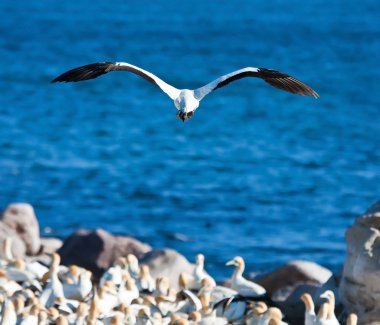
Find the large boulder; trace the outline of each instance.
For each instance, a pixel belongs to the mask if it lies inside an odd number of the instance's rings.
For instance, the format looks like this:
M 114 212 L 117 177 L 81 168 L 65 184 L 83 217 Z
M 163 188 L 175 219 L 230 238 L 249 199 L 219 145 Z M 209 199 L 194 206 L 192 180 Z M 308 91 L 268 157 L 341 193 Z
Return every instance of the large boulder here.
M 354 223 L 346 232 L 347 254 L 339 290 L 340 292 L 341 300 L 345 307 L 347 312 L 356 312 L 359 316 L 360 324 L 380 324 L 380 224 L 380 201 L 369 208 L 362 216 L 358 217 Z
M 40 248 L 40 237 L 39 225 L 33 208 L 31 205 L 24 203 L 16 203 L 8 206 L 3 213 L 1 217 L 2 222 L 15 231 L 20 238 L 24 241 L 26 249 L 26 253 L 30 255 L 37 254 Z
M 58 251 L 58 253 L 61 257 L 61 263 L 65 265 L 75 264 L 92 271 L 95 277 L 99 278 L 104 271 L 112 265 L 112 264 L 118 257 L 125 256 L 131 253 L 139 257 L 151 250 L 150 246 L 128 236 L 119 236 L 113 235 L 102 229 L 97 229 L 93 231 L 87 230 L 80 230 L 70 236 L 65 240 L 63 245 Z
M 305 308 L 300 298 L 302 294 L 307 292 L 312 295 L 318 305 L 319 296 L 323 287 L 323 291 L 331 287 L 326 285 L 332 280 L 333 276 L 331 271 L 316 263 L 302 260 L 295 260 L 287 263 L 279 267 L 273 271 L 260 277 L 259 279 L 255 279 L 256 282 L 263 286 L 271 297 L 287 316 L 287 320 L 292 324 L 303 324 Z
M 148 265 L 150 268 L 151 274 L 153 278 L 162 277 L 164 276 L 169 278 L 171 286 L 176 289 L 178 289 L 178 279 L 181 272 L 192 274 L 194 269 L 194 265 L 189 262 L 185 257 L 176 251 L 172 249 L 164 248 L 166 249 L 159 249 L 151 251 L 147 253 L 141 258 L 140 263 Z
M 40 238 L 41 243 L 40 254 L 52 254 L 59 250 L 62 246 L 63 245 L 63 241 L 62 240 L 58 238 L 48 237 L 42 237 L 44 238 Z
M 276 292 L 288 288 L 292 288 L 297 285 L 301 284 L 310 284 L 319 286 L 327 281 L 332 276 L 332 272 L 316 263 L 302 260 L 296 260 L 290 262 L 263 276 L 256 281 L 265 288 L 271 297 Z
M 4 250 L 4 247 L 5 241 L 8 237 L 11 241 L 11 252 L 14 258 L 24 258 L 24 257 L 26 253 L 26 247 L 24 241 L 17 235 L 16 231 L 0 221 L 0 258 L 4 259 L 6 258 Z

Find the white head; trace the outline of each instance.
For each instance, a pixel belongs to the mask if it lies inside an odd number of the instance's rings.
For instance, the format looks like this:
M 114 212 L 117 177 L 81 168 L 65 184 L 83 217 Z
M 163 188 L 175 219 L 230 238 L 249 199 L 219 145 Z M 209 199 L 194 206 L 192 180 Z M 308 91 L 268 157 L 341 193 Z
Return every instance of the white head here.
M 187 121 L 189 119 L 193 116 L 194 112 L 198 107 L 199 106 L 199 102 L 194 96 L 194 94 L 192 90 L 185 89 L 181 91 L 179 95 L 174 101 L 175 106 L 178 110 L 177 117 L 178 118 L 183 122 Z

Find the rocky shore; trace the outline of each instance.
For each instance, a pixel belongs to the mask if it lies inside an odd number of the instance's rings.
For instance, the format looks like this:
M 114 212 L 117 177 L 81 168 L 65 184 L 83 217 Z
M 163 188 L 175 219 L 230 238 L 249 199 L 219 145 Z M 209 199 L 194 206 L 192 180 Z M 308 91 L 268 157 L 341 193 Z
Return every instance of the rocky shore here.
M 56 238 L 41 238 L 37 218 L 31 205 L 18 203 L 7 206 L 0 217 L 0 244 L 4 242 L 0 258 L 5 276 L 9 267 L 18 264 L 14 261 L 23 261 L 27 263 L 37 263 L 47 270 L 45 277 L 35 278 L 39 293 L 32 293 L 38 297 L 49 283 L 55 259 L 59 258 L 58 264 L 68 270 L 74 266 L 86 274 L 86 270 L 91 272 L 92 289 L 87 296 L 77 300 L 78 304 L 86 301 L 90 309 L 98 290 L 103 290 L 99 285 L 109 271 L 130 256 L 136 257 L 138 266 L 146 265 L 151 277 L 156 283 L 158 279 L 167 279 L 168 285 L 177 295 L 181 292 L 187 294 L 187 289 L 198 295 L 203 286 L 195 289 L 186 283 L 184 275 L 195 275 L 199 264 L 194 264 L 175 250 L 166 248 L 156 249 L 129 236 L 113 235 L 102 229 L 88 230 L 81 229 L 62 241 Z M 250 280 L 265 289 L 267 307 L 272 305 L 281 310 L 284 321 L 290 324 L 304 324 L 306 304 L 300 298 L 305 293 L 309 294 L 317 310 L 321 310 L 326 300 L 320 296 L 326 292 L 333 292 L 336 298 L 335 305 L 335 313 L 341 324 L 345 324 L 348 315 L 353 312 L 359 316 L 359 324 L 380 324 L 380 240 L 380 201 L 358 218 L 346 232 L 347 250 L 346 260 L 341 272 L 334 274 L 329 270 L 315 263 L 307 261 L 291 261 L 273 271 Z M 248 324 L 249 309 L 258 308 L 256 299 L 250 303 L 245 299 L 246 304 L 241 322 L 229 319 L 225 314 L 218 315 L 235 324 Z M 0 283 L 3 319 L 7 299 L 13 298 L 17 291 L 11 293 L 6 290 L 8 282 L 4 281 Z M 218 287 L 225 288 L 234 286 L 233 279 L 228 279 Z M 5 243 L 12 243 L 8 254 Z M 197 324 L 192 320 L 183 318 L 190 324 Z M 229 304 L 237 303 L 235 299 L 230 299 Z M 27 290 L 25 284 L 15 280 Z M 164 324 L 155 322 L 148 318 L 152 324 Z M 141 278 L 137 278 L 133 281 L 138 283 Z M 169 324 L 178 324 L 174 320 Z M 217 309 L 217 302 L 212 308 Z M 67 312 L 62 312 L 69 319 Z M 60 280 L 64 278 L 61 271 Z M 207 259 L 204 263 L 207 270 Z M 58 315 L 55 320 L 58 325 Z

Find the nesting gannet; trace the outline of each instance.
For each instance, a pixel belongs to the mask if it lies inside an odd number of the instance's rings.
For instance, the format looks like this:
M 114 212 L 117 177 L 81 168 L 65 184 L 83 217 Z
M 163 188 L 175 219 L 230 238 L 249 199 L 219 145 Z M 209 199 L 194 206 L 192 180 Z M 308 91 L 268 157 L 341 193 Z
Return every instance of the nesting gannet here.
M 151 275 L 150 270 L 148 265 L 142 265 L 140 268 L 139 280 L 138 278 L 137 284 L 139 291 L 141 291 L 145 293 L 152 293 L 155 289 L 155 281 Z
M 55 323 L 56 320 L 59 316 L 59 312 L 55 307 L 51 306 L 52 307 L 48 307 L 47 310 L 49 322 L 51 322 Z
M 350 314 L 349 314 L 346 321 L 346 325 L 357 325 L 358 320 L 358 316 L 356 314 L 352 313 Z
M 156 297 L 157 304 L 157 308 L 158 307 L 162 315 L 166 317 L 174 313 L 183 316 L 187 315 L 194 311 L 200 311 L 202 307 L 201 301 L 194 293 L 189 290 L 185 289 L 178 292 L 175 301 L 173 302 L 166 300 L 162 297 Z
M 200 311 L 202 308 L 202 304 L 199 298 L 193 293 L 189 290 L 185 289 L 180 291 L 177 295 L 177 301 L 182 298 L 182 304 L 180 303 L 177 304 L 181 307 L 175 311 L 184 313 L 189 314 L 194 311 Z
M 94 325 L 101 324 L 101 323 L 98 319 L 100 312 L 100 307 L 99 298 L 97 294 L 94 294 L 93 298 L 91 302 L 88 314 L 86 320 L 86 325 Z
M 75 325 L 84 325 L 86 320 L 86 318 L 89 312 L 89 307 L 86 303 L 82 302 L 80 303 L 79 303 L 78 307 L 76 310 L 75 315 L 73 315 Z
M 283 315 L 280 309 L 276 307 L 272 307 L 268 308 L 266 304 L 263 302 L 257 302 L 253 307 L 249 313 L 247 315 L 246 321 L 246 325 L 266 325 L 270 324 L 270 320 L 275 320 L 278 322 L 275 324 L 287 325 L 287 323 L 283 322 L 282 319 Z
M 25 306 L 25 302 L 21 297 L 21 295 L 17 295 L 13 298 L 13 302 L 15 310 L 15 311 L 18 317 L 24 310 Z
M 237 291 L 241 295 L 245 297 L 258 297 L 266 295 L 266 290 L 261 286 L 251 281 L 247 280 L 242 276 L 245 268 L 245 263 L 242 257 L 238 256 L 233 259 L 227 262 L 226 265 L 234 265 L 235 267 L 231 282 L 231 288 Z
M 64 293 L 62 284 L 58 277 L 58 270 L 60 262 L 60 256 L 56 253 L 52 253 L 52 259 L 50 267 L 49 272 L 48 271 L 50 281 L 47 282 L 45 287 L 40 296 L 40 302 L 46 307 L 53 306 L 56 298 L 64 298 Z
M 202 287 L 200 289 L 198 294 L 200 295 L 204 293 L 208 293 L 210 296 L 209 300 L 212 305 L 226 298 L 229 298 L 233 296 L 235 296 L 239 293 L 237 291 L 223 286 L 217 285 L 215 285 L 215 281 L 209 277 L 205 277 L 201 282 Z
M 153 296 L 157 297 L 162 296 L 160 297 L 165 297 L 166 300 L 174 302 L 176 299 L 176 294 L 170 286 L 170 282 L 169 278 L 165 277 L 157 277 L 156 280 L 156 288 L 153 293 Z
M 92 284 L 91 279 L 92 273 L 89 271 L 84 271 L 79 274 L 77 283 L 63 283 L 64 296 L 68 299 L 74 299 L 82 301 L 84 299 L 91 293 L 92 289 Z
M 310 294 L 308 293 L 304 293 L 301 297 L 300 299 L 304 302 L 305 308 L 305 325 L 312 325 L 315 323 L 316 319 L 315 308 L 313 300 Z
M 7 264 L 12 261 L 14 259 L 11 248 L 12 244 L 12 238 L 10 237 L 6 237 L 4 241 L 2 243 L 0 251 L 0 265 L 3 266 Z
M 208 274 L 204 269 L 204 261 L 205 259 L 203 254 L 197 254 L 196 257 L 196 264 L 195 266 L 192 274 L 188 274 L 184 272 L 180 274 L 179 284 L 181 288 L 183 286 L 186 284 L 186 289 L 194 290 L 198 290 L 201 289 L 202 285 L 202 280 L 207 277 L 209 282 L 211 282 L 210 285 L 216 286 L 215 280 L 210 276 Z
M 17 282 L 27 282 L 31 281 L 36 278 L 36 275 L 26 269 L 26 264 L 24 260 L 20 259 L 16 259 L 15 261 L 8 264 L 6 270 L 8 279 L 11 279 Z
M 329 325 L 330 323 L 328 319 L 329 308 L 329 304 L 327 303 L 322 303 L 320 307 L 314 323 L 314 325 Z
M 227 298 L 215 304 L 214 308 L 216 311 L 216 316 L 226 318 L 229 323 L 238 323 L 242 322 L 245 317 L 246 310 L 247 306 L 247 300 L 241 296 L 237 296 L 235 297 Z
M 265 322 L 266 318 L 266 313 L 268 310 L 268 306 L 263 302 L 257 302 L 252 307 L 247 313 L 246 320 L 246 325 L 257 325 Z
M 317 98 L 319 97 L 315 91 L 305 84 L 291 76 L 278 71 L 262 68 L 247 67 L 222 76 L 208 84 L 195 90 L 183 89 L 178 89 L 168 84 L 153 74 L 136 66 L 123 62 L 100 62 L 79 67 L 68 71 L 55 78 L 52 82 L 73 82 L 86 80 L 95 78 L 112 71 L 128 71 L 138 75 L 150 82 L 156 85 L 172 99 L 178 111 L 177 117 L 184 122 L 193 116 L 194 112 L 198 107 L 201 100 L 208 94 L 215 90 L 227 85 L 236 80 L 247 77 L 255 77 L 260 78 L 272 86 L 295 94 L 311 96 Z
M 1 269 L 0 270 L 0 290 L 6 292 L 7 292 L 11 295 L 13 295 L 13 293 L 22 289 L 22 285 L 21 287 L 16 281 L 8 279 L 7 277 L 7 273 L 5 270 Z
M 128 305 L 135 299 L 139 297 L 139 291 L 135 283 L 135 280 L 127 274 L 126 274 L 121 286 L 120 287 L 118 291 L 118 298 L 119 304 L 122 303 Z
M 56 320 L 55 324 L 58 325 L 69 325 L 67 318 L 62 315 L 60 315 Z
M 124 307 L 122 305 L 119 305 L 119 306 L 120 310 L 122 311 L 125 316 L 124 315 L 124 320 L 126 324 L 135 324 L 136 322 L 136 314 L 132 307 L 130 306 L 126 306 Z M 122 310 L 120 307 L 123 307 L 123 308 Z
M 113 265 L 105 271 L 101 278 L 99 283 L 101 287 L 106 281 L 107 281 L 111 280 L 115 285 L 120 285 L 122 281 L 122 274 L 124 270 L 125 270 L 127 265 L 127 261 L 125 257 L 120 257 L 118 258 L 117 258 Z
M 13 302 L 10 300 L 6 298 L 3 302 L 2 304 L 0 317 L 1 317 L 0 325 L 15 325 L 17 321 L 17 316 L 15 311 Z
M 48 315 L 46 311 L 44 310 L 40 310 L 38 314 L 38 325 L 47 325 L 48 323 Z M 83 324 L 79 324 L 77 325 L 81 325 Z
M 29 314 L 25 315 L 18 324 L 21 325 L 38 325 L 38 318 L 39 308 L 36 306 L 32 306 L 32 307 L 30 310 Z
M 146 325 L 150 323 L 151 318 L 150 311 L 148 307 L 142 307 L 138 312 L 136 321 L 135 325 Z
M 127 256 L 128 270 L 130 275 L 134 280 L 138 280 L 139 278 L 140 273 L 140 269 L 138 260 L 136 256 L 132 254 L 128 254 Z
M 99 288 L 97 294 L 98 294 L 98 298 L 97 300 L 93 299 L 93 303 L 97 303 L 98 305 L 97 310 L 99 311 L 100 315 L 106 315 L 118 305 L 119 303 L 118 293 L 115 288 L 106 284 L 111 284 L 111 282 L 106 282 L 103 286 Z
M 319 297 L 324 298 L 326 298 L 328 302 L 328 313 L 327 317 L 328 323 L 326 324 L 333 325 L 339 325 L 339 323 L 336 317 L 334 312 L 335 308 L 335 296 L 333 291 L 331 290 L 327 290 Z

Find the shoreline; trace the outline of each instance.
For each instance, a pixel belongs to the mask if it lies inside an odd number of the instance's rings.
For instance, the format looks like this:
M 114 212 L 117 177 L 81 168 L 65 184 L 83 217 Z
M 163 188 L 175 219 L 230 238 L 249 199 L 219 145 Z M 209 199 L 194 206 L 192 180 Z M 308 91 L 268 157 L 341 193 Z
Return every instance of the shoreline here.
M 132 263 L 124 260 L 132 256 L 137 266 L 133 280 L 138 284 L 141 269 L 147 268 L 149 275 L 154 283 L 164 278 L 167 286 L 177 294 L 191 288 L 195 294 L 200 295 L 199 287 L 193 288 L 183 284 L 186 277 L 194 279 L 198 265 L 198 259 L 195 265 L 175 250 L 166 248 L 156 249 L 129 236 L 114 235 L 102 229 L 88 230 L 78 230 L 63 241 L 50 237 L 39 237 L 39 225 L 32 206 L 25 204 L 12 204 L 5 209 L 0 222 L 4 236 L 1 254 L 7 280 L 12 280 L 8 274 L 10 268 L 16 267 L 17 272 L 26 272 L 28 265 L 37 263 L 48 271 L 33 278 L 39 288 L 34 294 L 38 298 L 50 281 L 44 278 L 51 276 L 53 264 L 57 269 L 62 268 L 68 274 L 73 267 L 81 274 L 90 274 L 89 280 L 92 288 L 97 288 L 94 292 L 102 289 L 104 278 L 123 259 L 123 267 L 126 271 Z M 338 317 L 342 320 L 346 318 L 349 312 L 354 312 L 365 318 L 372 313 L 360 313 L 360 309 L 350 303 L 348 299 L 354 290 L 351 283 L 346 283 L 347 276 L 352 270 L 349 266 L 352 248 L 348 248 L 350 252 L 342 271 L 334 274 L 329 270 L 315 263 L 301 260 L 288 262 L 272 271 L 253 277 L 249 277 L 249 270 L 242 269 L 243 275 L 248 281 L 252 281 L 263 288 L 269 303 L 273 303 L 280 309 L 285 320 L 292 324 L 298 324 L 304 317 L 305 307 L 300 298 L 307 293 L 318 307 L 323 305 L 324 300 L 320 297 L 323 292 L 334 292 L 336 297 L 334 304 Z M 371 207 L 364 215 L 359 217 L 354 224 L 347 232 L 347 243 L 350 247 L 350 240 L 356 236 L 356 225 L 377 223 L 380 227 L 380 202 Z M 380 235 L 380 230 L 369 227 L 372 236 L 364 242 L 367 256 L 373 258 L 376 238 Z M 234 276 L 222 281 L 216 284 L 225 291 L 234 286 Z M 207 261 L 203 256 L 204 277 L 212 279 L 212 275 L 207 272 Z M 231 321 L 226 310 L 219 312 L 219 316 Z M 140 290 L 134 299 L 147 296 Z M 244 318 L 249 310 L 247 297 Z M 77 300 L 78 304 L 85 302 L 84 297 Z M 18 269 L 17 263 L 27 265 Z M 91 302 L 94 298 L 94 293 L 88 292 L 86 296 L 92 294 Z M 219 303 L 215 302 L 211 306 L 217 307 Z M 368 296 L 372 288 L 368 288 Z M 73 284 L 79 285 L 79 281 Z M 16 293 L 12 292 L 11 297 Z

